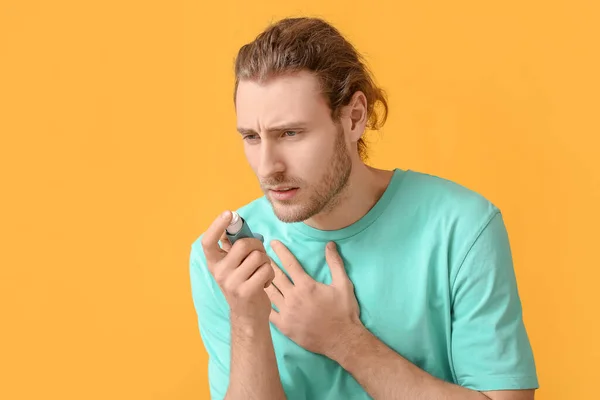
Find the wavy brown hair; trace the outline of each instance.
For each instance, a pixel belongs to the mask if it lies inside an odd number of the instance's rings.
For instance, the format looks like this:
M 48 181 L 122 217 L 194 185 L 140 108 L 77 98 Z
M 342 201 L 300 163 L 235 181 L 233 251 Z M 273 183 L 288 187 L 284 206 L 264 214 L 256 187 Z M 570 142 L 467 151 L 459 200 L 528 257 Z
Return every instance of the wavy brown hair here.
M 350 42 L 346 40 L 338 30 L 324 20 L 317 18 L 286 18 L 271 25 L 251 42 L 241 47 L 235 61 L 235 74 L 234 103 L 240 79 L 262 81 L 279 74 L 307 70 L 315 74 L 320 84 L 322 92 L 328 102 L 333 120 L 339 121 L 341 108 L 349 103 L 354 93 L 360 91 L 365 94 L 367 101 L 367 128 L 374 130 L 381 128 L 387 119 L 388 106 L 385 92 L 377 86 L 362 56 Z M 365 141 L 361 138 L 358 143 L 358 152 L 364 161 L 367 156 L 367 147 Z

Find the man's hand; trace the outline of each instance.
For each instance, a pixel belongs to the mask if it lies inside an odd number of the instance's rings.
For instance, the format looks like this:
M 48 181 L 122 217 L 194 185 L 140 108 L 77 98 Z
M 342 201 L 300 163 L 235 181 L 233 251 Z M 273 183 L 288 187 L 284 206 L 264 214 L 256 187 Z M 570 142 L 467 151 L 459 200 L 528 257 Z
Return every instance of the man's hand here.
M 231 326 L 230 377 L 225 399 L 229 400 L 270 399 L 278 400 L 286 398 L 278 371 L 269 322 L 271 304 L 264 288 L 270 284 L 274 277 L 274 272 L 269 258 L 261 241 L 254 238 L 236 240 L 233 247 L 224 234 L 232 218 L 232 214 L 228 211 L 217 218 L 202 236 L 202 244 L 208 268 L 221 289 L 229 305 Z
M 220 287 L 230 307 L 232 318 L 239 318 L 246 321 L 268 321 L 271 305 L 268 298 L 263 289 L 270 284 L 274 276 L 270 258 L 267 255 L 262 243 L 256 239 L 239 239 L 232 247 L 224 235 L 226 228 L 231 221 L 232 215 L 228 210 L 214 221 L 204 234 L 202 240 L 202 245 L 209 270 Z M 219 238 L 223 243 L 223 249 L 218 245 Z
M 292 279 L 293 284 L 281 269 L 273 262 L 275 273 L 274 285 L 269 286 L 266 291 L 271 301 L 279 311 L 272 310 L 270 320 L 282 333 L 304 348 L 312 352 L 327 356 L 334 353 L 336 348 L 345 346 L 345 334 L 355 331 L 356 327 L 362 325 L 359 318 L 359 307 L 354 292 L 354 286 L 347 275 L 341 258 L 337 251 L 335 243 L 329 242 L 325 252 L 325 257 L 331 271 L 332 279 L 331 285 L 326 285 L 315 281 L 307 274 L 292 253 L 280 241 L 274 241 L 270 244 Z

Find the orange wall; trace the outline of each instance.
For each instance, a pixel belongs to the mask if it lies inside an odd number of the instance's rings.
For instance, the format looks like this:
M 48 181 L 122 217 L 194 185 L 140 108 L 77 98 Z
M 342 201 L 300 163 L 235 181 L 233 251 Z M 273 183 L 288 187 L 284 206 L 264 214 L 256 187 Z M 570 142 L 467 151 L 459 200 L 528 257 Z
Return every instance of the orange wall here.
M 280 1 L 158 2 L 134 1 L 37 1 L 11 0 L 0 3 L 0 230 L 0 399 L 207 399 L 206 358 L 197 329 L 189 288 L 187 260 L 190 245 L 219 211 L 241 205 L 261 194 L 243 157 L 231 101 L 232 61 L 238 47 L 253 37 L 272 18 L 301 13 L 324 16 L 338 25 L 367 57 L 379 81 L 389 92 L 391 116 L 381 135 L 371 135 L 374 166 L 407 168 L 445 176 L 485 194 L 503 210 L 512 242 L 526 322 L 534 348 L 542 387 L 538 400 L 594 399 L 600 355 L 598 317 L 600 169 L 599 125 L 598 7 L 596 1 L 411 1 L 363 2 L 309 0 L 292 7 Z

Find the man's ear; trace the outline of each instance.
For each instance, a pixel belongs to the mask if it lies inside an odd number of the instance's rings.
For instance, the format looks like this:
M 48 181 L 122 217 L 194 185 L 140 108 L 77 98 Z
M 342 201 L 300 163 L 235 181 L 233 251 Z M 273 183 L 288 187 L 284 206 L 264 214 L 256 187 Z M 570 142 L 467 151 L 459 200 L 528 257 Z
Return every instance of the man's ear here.
M 348 135 L 352 142 L 357 142 L 362 136 L 366 127 L 367 121 L 367 99 L 363 92 L 357 90 L 353 95 L 349 103 L 345 108 L 346 108 L 345 112 L 349 121 L 349 128 Z

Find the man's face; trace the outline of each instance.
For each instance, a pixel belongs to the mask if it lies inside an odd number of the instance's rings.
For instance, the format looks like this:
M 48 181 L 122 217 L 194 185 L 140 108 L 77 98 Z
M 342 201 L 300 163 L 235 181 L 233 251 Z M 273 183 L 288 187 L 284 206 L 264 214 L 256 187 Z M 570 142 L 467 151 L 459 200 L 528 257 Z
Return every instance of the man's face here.
M 272 206 L 275 214 L 282 222 L 301 222 L 333 207 L 347 183 L 352 167 L 352 162 L 342 126 L 332 121 L 330 109 L 320 91 L 317 79 L 307 71 L 275 77 L 261 84 L 254 81 L 240 81 L 237 92 L 236 105 L 238 128 L 244 141 L 245 154 L 260 183 L 262 189 Z

